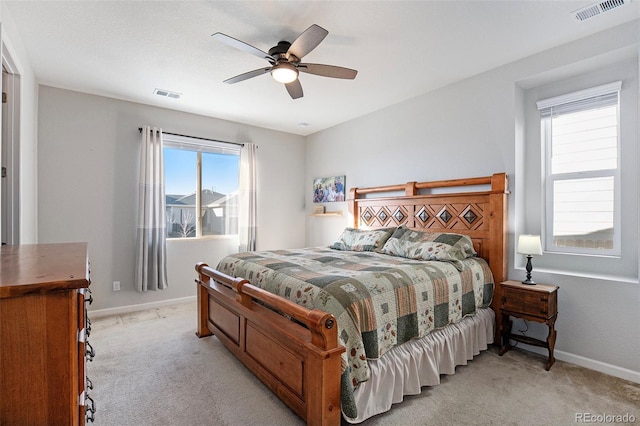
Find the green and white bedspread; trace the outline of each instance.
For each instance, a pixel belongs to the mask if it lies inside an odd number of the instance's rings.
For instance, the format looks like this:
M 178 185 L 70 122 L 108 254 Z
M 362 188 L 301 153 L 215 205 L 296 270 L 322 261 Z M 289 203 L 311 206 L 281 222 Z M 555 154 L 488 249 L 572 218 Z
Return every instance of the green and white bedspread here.
M 478 308 L 489 307 L 492 298 L 494 283 L 488 264 L 483 259 L 474 257 L 454 262 L 413 260 L 374 252 L 339 251 L 324 247 L 241 253 L 226 257 L 218 264 L 218 270 L 228 275 L 247 279 L 254 285 L 311 309 L 319 309 L 333 314 L 337 318 L 339 342 L 347 348 L 342 358 L 342 410 L 351 418 L 353 388 L 359 383 L 368 380 L 370 374 L 366 358 L 378 358 L 390 349 L 411 339 L 421 337 L 434 330 L 459 321 L 466 316 L 474 314 Z

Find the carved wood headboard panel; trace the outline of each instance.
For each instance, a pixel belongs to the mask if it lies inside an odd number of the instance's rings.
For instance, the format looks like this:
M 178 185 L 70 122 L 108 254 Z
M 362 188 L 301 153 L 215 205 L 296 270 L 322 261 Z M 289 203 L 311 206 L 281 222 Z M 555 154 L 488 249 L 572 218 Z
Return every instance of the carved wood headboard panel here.
M 426 182 L 409 182 L 405 184 L 366 188 L 351 188 L 349 200 L 349 211 L 353 218 L 353 227 L 374 228 L 404 226 L 438 232 L 451 232 L 469 235 L 472 239 L 476 250 L 480 256 L 487 260 L 493 272 L 496 283 L 507 279 L 507 194 L 507 175 L 503 172 L 486 177 Z M 426 190 L 437 189 L 441 189 L 436 193 L 420 193 Z M 490 189 L 478 191 L 472 190 L 484 186 Z M 401 195 L 392 195 L 400 191 Z M 392 194 L 384 197 L 383 193 Z

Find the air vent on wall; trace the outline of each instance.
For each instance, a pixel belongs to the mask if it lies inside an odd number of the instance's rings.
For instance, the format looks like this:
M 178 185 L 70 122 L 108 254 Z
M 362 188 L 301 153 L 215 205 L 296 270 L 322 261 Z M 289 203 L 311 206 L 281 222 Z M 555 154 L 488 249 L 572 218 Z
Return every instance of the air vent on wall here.
M 588 6 L 572 12 L 572 14 L 577 20 L 582 21 L 592 18 L 601 14 L 609 11 L 620 6 L 627 4 L 631 0 L 606 0 L 604 1 L 598 2 Z
M 156 88 L 153 93 L 160 96 L 178 99 L 181 97 L 181 94 L 176 92 L 172 92 L 167 90 L 159 89 Z

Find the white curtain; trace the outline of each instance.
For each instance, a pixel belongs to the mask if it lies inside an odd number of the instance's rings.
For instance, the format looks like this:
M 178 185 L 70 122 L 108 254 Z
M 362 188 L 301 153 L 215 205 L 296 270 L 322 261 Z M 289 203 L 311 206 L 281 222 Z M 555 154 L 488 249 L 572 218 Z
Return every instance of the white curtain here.
M 241 151 L 240 158 L 239 199 L 238 223 L 239 241 L 239 252 L 256 250 L 256 223 L 257 203 L 256 188 L 257 184 L 256 163 L 256 157 L 257 145 L 250 143 L 245 143 Z
M 140 170 L 138 186 L 138 211 L 136 257 L 136 290 L 141 291 L 164 289 L 168 286 L 166 268 L 166 224 L 162 130 L 145 126 L 142 130 L 142 139 L 140 161 Z

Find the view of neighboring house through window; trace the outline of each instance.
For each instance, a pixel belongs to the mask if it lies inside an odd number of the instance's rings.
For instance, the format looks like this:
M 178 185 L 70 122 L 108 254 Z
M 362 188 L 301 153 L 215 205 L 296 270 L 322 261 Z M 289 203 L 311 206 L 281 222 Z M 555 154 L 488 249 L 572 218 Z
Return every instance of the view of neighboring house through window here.
M 165 135 L 163 139 L 164 143 L 164 155 L 167 238 L 197 238 L 205 236 L 238 234 L 238 212 L 239 162 L 240 146 L 179 136 Z
M 546 216 L 545 221 L 545 250 L 555 252 L 620 255 L 620 225 L 619 114 L 619 92 L 622 84 L 618 82 L 537 102 L 541 115 L 541 131 L 546 160 L 545 171 Z

